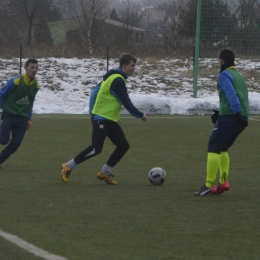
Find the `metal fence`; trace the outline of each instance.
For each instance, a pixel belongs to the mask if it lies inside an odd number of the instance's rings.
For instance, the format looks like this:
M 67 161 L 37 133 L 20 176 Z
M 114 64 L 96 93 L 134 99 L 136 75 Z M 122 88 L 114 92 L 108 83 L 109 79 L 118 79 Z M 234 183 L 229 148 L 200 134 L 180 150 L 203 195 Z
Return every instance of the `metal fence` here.
M 107 70 L 113 68 L 118 67 L 119 63 L 118 58 L 109 58 L 109 50 L 106 46 L 107 50 L 107 55 L 103 58 L 39 58 L 39 71 L 36 78 L 41 82 L 41 88 L 36 97 L 37 107 L 41 112 L 48 113 L 62 113 L 66 112 L 77 113 L 88 113 L 88 108 L 89 96 L 92 90 L 102 79 Z M 147 97 L 145 111 L 152 113 L 158 113 L 157 101 L 160 97 L 160 113 L 171 113 L 171 103 L 178 99 L 187 99 L 193 97 L 193 77 L 194 61 L 193 57 L 179 58 L 161 58 L 158 55 L 157 58 L 153 57 L 138 59 L 136 71 L 132 77 L 129 77 L 127 85 L 130 96 L 139 109 L 145 105 L 139 100 L 140 95 Z M 199 58 L 199 64 L 200 68 L 199 72 L 198 83 L 199 88 L 198 97 L 201 98 L 218 95 L 216 84 L 216 80 L 219 70 L 217 57 L 215 58 Z M 260 86 L 257 78 L 260 73 L 260 59 L 238 58 L 236 62 L 238 68 L 245 77 L 249 87 L 250 92 L 260 92 Z M 19 74 L 23 71 L 22 64 L 24 64 L 27 58 L 22 58 L 22 52 L 20 51 L 21 57 L 10 59 L 0 59 L 0 74 L 2 81 L 2 86 L 11 77 Z
M 39 64 L 39 70 L 36 78 L 41 82 L 41 88 L 36 97 L 37 104 L 45 107 L 47 113 L 49 111 L 46 103 L 51 105 L 51 110 L 58 113 L 62 111 L 64 107 L 70 106 L 73 111 L 79 110 L 87 112 L 89 96 L 93 88 L 102 80 L 104 75 L 108 70 L 119 66 L 119 59 L 109 58 L 109 47 L 106 45 L 106 57 L 102 58 L 38 58 Z M 138 59 L 136 71 L 133 76 L 128 78 L 128 91 L 130 95 L 150 95 L 161 98 L 178 97 L 186 98 L 192 96 L 193 66 L 193 57 L 170 59 L 159 58 L 154 58 Z M 20 57 L 11 59 L 1 59 L 0 64 L 0 70 L 3 82 L 7 81 L 11 77 L 23 72 L 22 66 L 25 62 L 27 58 L 22 58 L 22 48 L 20 45 Z
M 203 97 L 205 93 L 205 88 L 211 89 L 212 83 L 216 77 L 215 75 L 218 70 L 217 56 L 220 49 L 228 47 L 235 51 L 236 55 L 236 66 L 243 75 L 251 92 L 260 92 L 260 47 L 259 43 L 260 39 L 260 0 L 251 1 L 245 0 L 228 0 L 209 2 L 211 1 L 198 0 L 197 9 L 197 15 L 196 56 L 195 63 L 199 66 L 196 66 L 194 76 L 199 79 L 194 81 L 194 96 Z

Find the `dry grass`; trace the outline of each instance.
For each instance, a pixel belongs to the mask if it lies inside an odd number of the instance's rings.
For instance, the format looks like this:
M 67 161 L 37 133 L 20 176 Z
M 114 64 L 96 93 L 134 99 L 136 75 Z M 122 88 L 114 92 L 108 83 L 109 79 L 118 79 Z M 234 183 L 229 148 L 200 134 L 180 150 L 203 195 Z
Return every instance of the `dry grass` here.
M 75 44 L 49 45 L 39 45 L 30 45 L 32 46 L 24 45 L 22 47 L 23 57 L 33 57 L 37 58 L 46 57 L 54 57 L 75 58 L 73 57 L 82 58 L 94 57 L 97 58 L 107 58 L 107 45 L 105 44 L 94 51 L 94 54 L 91 56 L 84 50 Z M 187 57 L 191 56 L 192 52 L 192 46 L 175 51 L 169 48 L 165 48 L 164 46 L 155 46 L 138 45 L 134 46 L 109 46 L 109 58 L 117 58 L 123 53 L 130 53 L 140 58 L 150 58 L 155 60 L 159 58 L 164 58 Z M 15 57 L 19 57 L 20 50 L 20 46 L 16 45 L 5 46 L 1 46 L 0 51 L 0 57 L 9 59 Z

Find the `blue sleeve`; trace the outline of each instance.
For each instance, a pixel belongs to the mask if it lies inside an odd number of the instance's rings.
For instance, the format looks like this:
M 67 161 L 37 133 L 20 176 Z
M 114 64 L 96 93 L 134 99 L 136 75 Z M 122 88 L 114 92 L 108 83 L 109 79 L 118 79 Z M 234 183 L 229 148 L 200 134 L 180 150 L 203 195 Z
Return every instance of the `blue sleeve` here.
M 227 71 L 223 71 L 223 72 L 219 74 L 218 79 L 218 86 L 224 93 L 229 103 L 234 114 L 241 111 L 240 110 L 241 107 L 239 99 L 233 86 L 233 78 L 231 74 Z
M 100 84 L 98 84 L 91 92 L 89 100 L 89 114 L 92 114 L 92 111 L 94 107 L 96 100 L 97 95 L 100 89 Z
M 125 108 L 131 115 L 137 118 L 142 118 L 144 114 L 137 109 L 133 104 L 127 92 L 126 85 L 125 87 L 125 83 L 122 78 L 119 78 L 115 79 L 111 87 L 111 92 Z
M 1 88 L 0 93 L 0 108 L 2 108 L 3 101 L 15 88 L 14 79 L 16 78 L 12 78 L 3 86 L 5 87 Z

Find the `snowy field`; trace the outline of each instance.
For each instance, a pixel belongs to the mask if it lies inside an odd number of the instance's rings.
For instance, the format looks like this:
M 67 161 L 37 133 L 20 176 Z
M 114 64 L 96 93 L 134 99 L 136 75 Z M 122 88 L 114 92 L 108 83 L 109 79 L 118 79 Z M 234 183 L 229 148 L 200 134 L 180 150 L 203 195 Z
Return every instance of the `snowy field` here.
M 164 59 L 160 60 L 152 59 L 146 59 L 137 61 L 136 71 L 133 76 L 128 78 L 128 89 L 130 97 L 135 105 L 141 110 L 149 114 L 211 114 L 213 108 L 218 108 L 218 95 L 216 87 L 216 79 L 219 71 L 217 59 L 201 59 L 198 81 L 198 98 L 193 98 L 193 63 L 192 59 Z M 90 92 L 94 86 L 102 80 L 102 76 L 107 72 L 107 61 L 104 59 L 82 59 L 44 58 L 39 60 L 39 71 L 37 77 L 41 84 L 41 88 L 37 95 L 34 107 L 34 113 L 40 114 L 51 113 L 88 114 L 88 104 Z M 251 114 L 260 114 L 260 61 L 237 59 L 236 64 L 238 69 L 245 77 L 249 87 L 250 109 Z M 10 60 L 0 59 L 0 66 L 1 86 L 3 86 L 9 78 L 19 74 L 19 59 L 14 59 Z M 118 66 L 118 61 L 110 58 L 109 63 L 109 69 L 114 68 Z M 123 109 L 121 113 L 127 113 Z

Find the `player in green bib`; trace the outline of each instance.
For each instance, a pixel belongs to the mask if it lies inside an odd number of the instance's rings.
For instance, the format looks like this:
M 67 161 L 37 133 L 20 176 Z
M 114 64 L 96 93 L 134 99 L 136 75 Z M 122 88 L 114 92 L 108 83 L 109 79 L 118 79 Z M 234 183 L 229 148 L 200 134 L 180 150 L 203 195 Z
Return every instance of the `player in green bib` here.
M 218 77 L 217 85 L 219 94 L 219 111 L 215 110 L 215 112 L 211 118 L 214 125 L 208 144 L 207 165 L 207 172 L 205 185 L 202 186 L 198 191 L 193 194 L 196 196 L 204 196 L 208 194 L 219 194 L 229 190 L 230 189 L 230 185 L 228 181 L 230 164 L 228 151 L 238 137 L 245 129 L 248 125 L 249 102 L 248 99 L 248 89 L 245 81 L 241 74 L 237 70 L 235 66 L 235 55 L 233 51 L 227 48 L 224 48 L 219 53 L 219 59 L 220 73 Z M 216 187 L 215 183 L 218 170 L 219 170 L 219 181 Z
M 0 165 L 9 158 L 9 156 L 15 152 L 21 144 L 25 134 L 25 132 L 31 128 L 32 122 L 31 123 L 33 105 L 36 95 L 40 87 L 40 83 L 35 79 L 38 69 L 38 61 L 35 59 L 28 59 L 25 64 L 25 74 L 11 78 L 4 86 L 0 91 L 0 107 L 2 111 L 0 130 L 0 143 L 3 145 L 8 145 L 0 152 Z M 11 140 L 9 139 L 11 134 Z

